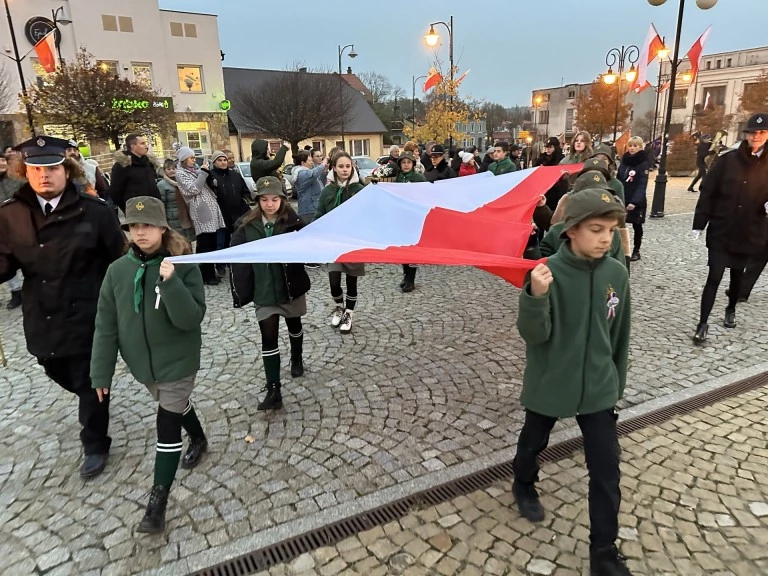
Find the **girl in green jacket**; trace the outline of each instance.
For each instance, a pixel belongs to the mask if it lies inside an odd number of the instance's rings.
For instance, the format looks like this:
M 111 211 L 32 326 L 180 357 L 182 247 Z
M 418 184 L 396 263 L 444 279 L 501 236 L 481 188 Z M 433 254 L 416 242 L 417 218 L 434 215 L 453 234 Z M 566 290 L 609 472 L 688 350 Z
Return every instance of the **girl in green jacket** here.
M 330 263 L 328 267 L 329 279 L 331 294 L 335 306 L 331 321 L 332 327 L 339 327 L 341 333 L 350 333 L 352 326 L 352 319 L 358 296 L 357 285 L 357 278 L 365 275 L 365 265 L 357 263 L 348 264 Z M 333 157 L 332 164 L 333 181 L 324 188 L 319 198 L 315 221 L 352 197 L 364 187 L 360 182 L 358 174 L 354 169 L 350 155 L 344 151 L 340 151 Z M 346 276 L 346 302 L 341 285 L 341 276 L 343 272 Z
M 254 302 L 262 343 L 262 357 L 266 376 L 265 399 L 256 406 L 259 411 L 283 408 L 281 389 L 280 368 L 281 361 L 278 342 L 279 318 L 284 316 L 289 336 L 291 352 L 291 376 L 296 379 L 304 374 L 302 357 L 303 339 L 303 329 L 301 317 L 307 313 L 306 294 L 310 287 L 310 281 L 303 264 L 259 263 L 255 264 L 232 264 L 230 277 L 235 308 L 239 308 Z M 259 178 L 256 184 L 258 203 L 256 208 L 240 219 L 232 236 L 231 246 L 235 246 L 281 234 L 298 231 L 304 224 L 288 203 L 280 180 L 272 176 Z
M 144 384 L 159 405 L 157 415 L 157 439 L 153 486 L 145 514 L 137 528 L 138 533 L 159 533 L 164 531 L 166 505 L 182 453 L 182 427 L 190 436 L 190 444 L 182 462 L 183 468 L 195 468 L 207 448 L 207 440 L 190 399 L 200 365 L 201 325 L 206 309 L 202 277 L 198 265 L 172 265 L 165 257 L 192 253 L 189 243 L 168 225 L 162 200 L 143 195 L 126 201 L 126 217 L 123 227 L 129 229 L 132 242 L 127 253 L 109 266 L 99 296 L 91 364 L 91 380 L 101 402 L 109 392 L 119 351 L 135 379 Z

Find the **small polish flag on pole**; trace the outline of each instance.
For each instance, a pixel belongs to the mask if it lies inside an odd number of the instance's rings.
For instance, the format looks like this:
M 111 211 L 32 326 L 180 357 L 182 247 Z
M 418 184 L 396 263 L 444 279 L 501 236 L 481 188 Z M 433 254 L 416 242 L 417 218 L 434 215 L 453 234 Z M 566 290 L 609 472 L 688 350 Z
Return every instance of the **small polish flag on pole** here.
M 443 80 L 442 76 L 438 70 L 433 66 L 429 71 L 423 88 L 423 92 L 426 92 L 430 89 L 439 84 Z
M 34 47 L 36 53 L 41 65 L 47 73 L 51 73 L 55 72 L 57 63 L 55 41 L 55 29 L 44 36 Z
M 711 25 L 697 40 L 689 50 L 687 56 L 691 64 L 691 82 L 694 82 L 700 68 L 705 43 L 711 30 Z
M 648 66 L 653 62 L 660 50 L 664 48 L 663 43 L 653 24 L 651 24 L 640 53 L 636 76 L 630 88 L 637 93 L 639 93 L 651 86 L 647 79 Z

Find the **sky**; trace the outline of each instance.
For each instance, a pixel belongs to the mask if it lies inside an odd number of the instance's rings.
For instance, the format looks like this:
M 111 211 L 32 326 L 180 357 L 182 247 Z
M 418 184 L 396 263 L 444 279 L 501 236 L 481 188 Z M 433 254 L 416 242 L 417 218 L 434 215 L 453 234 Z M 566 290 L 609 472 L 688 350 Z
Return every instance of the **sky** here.
M 411 95 L 413 78 L 426 74 L 434 60 L 433 50 L 426 47 L 423 40 L 431 22 L 454 18 L 454 60 L 461 72 L 471 70 L 461 87 L 462 95 L 508 106 L 529 105 L 533 89 L 557 87 L 564 84 L 589 82 L 606 70 L 605 57 L 610 48 L 634 44 L 641 46 L 652 21 L 672 49 L 679 0 L 667 0 L 663 6 L 653 7 L 645 0 L 567 0 L 471 2 L 458 0 L 390 2 L 379 0 L 294 0 L 285 3 L 268 0 L 159 0 L 160 8 L 218 14 L 221 48 L 226 54 L 224 66 L 251 68 L 285 69 L 298 61 L 313 69 L 338 69 L 338 45 L 354 44 L 357 58 L 342 57 L 343 71 L 350 65 L 355 73 L 373 71 L 383 75 Z M 712 29 L 704 51 L 708 54 L 768 45 L 768 0 L 721 0 L 710 10 L 698 9 L 695 0 L 686 0 L 680 51 L 681 59 L 699 36 L 711 25 Z M 437 52 L 448 68 L 448 37 L 445 27 L 438 26 L 442 44 Z M 418 96 L 423 79 L 415 85 Z

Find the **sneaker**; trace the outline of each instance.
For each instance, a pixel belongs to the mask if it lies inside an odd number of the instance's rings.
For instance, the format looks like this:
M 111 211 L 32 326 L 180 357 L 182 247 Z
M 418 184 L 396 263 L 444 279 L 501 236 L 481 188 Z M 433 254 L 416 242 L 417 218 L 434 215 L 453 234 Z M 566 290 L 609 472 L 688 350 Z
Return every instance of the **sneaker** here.
M 343 314 L 340 326 L 340 331 L 343 333 L 350 333 L 352 326 L 352 320 L 353 312 L 350 310 L 345 310 Z
M 337 305 L 333 313 L 331 320 L 331 325 L 334 327 L 338 327 L 342 323 L 342 319 L 344 315 L 344 310 L 341 305 Z
M 517 503 L 520 514 L 531 522 L 542 522 L 545 517 L 545 512 L 543 506 L 541 505 L 537 491 L 533 485 L 525 485 L 513 481 L 512 492 Z

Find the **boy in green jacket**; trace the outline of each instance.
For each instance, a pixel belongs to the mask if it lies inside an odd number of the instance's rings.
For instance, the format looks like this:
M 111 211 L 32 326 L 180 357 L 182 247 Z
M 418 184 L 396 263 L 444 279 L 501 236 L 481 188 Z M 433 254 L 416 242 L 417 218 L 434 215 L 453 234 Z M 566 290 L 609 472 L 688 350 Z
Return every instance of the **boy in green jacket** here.
M 626 214 L 624 207 L 607 190 L 589 189 L 573 195 L 566 204 L 562 235 L 566 241 L 554 255 L 534 269 L 520 296 L 518 330 L 525 341 L 527 358 L 521 401 L 527 413 L 520 434 L 513 466 L 514 475 L 513 492 L 521 514 L 533 523 L 544 520 L 544 511 L 535 488 L 539 469 L 537 457 L 547 446 L 551 429 L 558 419 L 575 416 L 583 434 L 586 461 L 589 472 L 590 550 L 591 576 L 631 575 L 616 547 L 620 498 L 619 447 L 616 426 L 616 404 L 623 394 L 626 381 L 630 334 L 630 297 L 627 271 L 618 261 L 607 256 L 614 237 Z
M 92 384 L 101 402 L 109 393 L 119 351 L 135 379 L 145 385 L 158 404 L 157 439 L 153 486 L 145 514 L 136 532 L 159 533 L 164 530 L 168 497 L 181 457 L 183 427 L 190 437 L 190 444 L 182 462 L 184 468 L 195 468 L 207 448 L 207 440 L 190 399 L 200 365 L 201 325 L 206 310 L 204 286 L 198 265 L 172 265 L 165 257 L 191 253 L 191 246 L 180 234 L 169 227 L 162 201 L 153 197 L 141 196 L 127 200 L 123 229 L 129 229 L 132 242 L 127 253 L 109 266 L 99 294 L 90 372 Z
M 426 178 L 421 174 L 415 171 L 416 160 L 412 153 L 407 151 L 401 154 L 398 159 L 398 164 L 400 171 L 395 182 L 402 183 L 410 183 L 427 182 Z
M 488 171 L 498 176 L 499 175 L 505 174 L 516 171 L 517 168 L 515 164 L 509 157 L 509 144 L 506 142 L 500 142 L 494 145 L 493 156 L 495 161 L 489 166 Z

